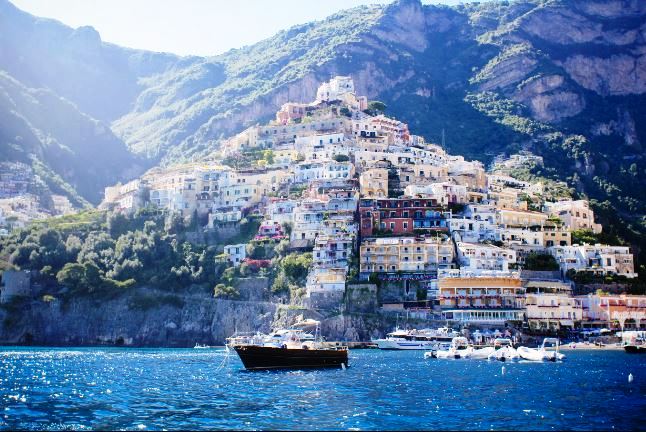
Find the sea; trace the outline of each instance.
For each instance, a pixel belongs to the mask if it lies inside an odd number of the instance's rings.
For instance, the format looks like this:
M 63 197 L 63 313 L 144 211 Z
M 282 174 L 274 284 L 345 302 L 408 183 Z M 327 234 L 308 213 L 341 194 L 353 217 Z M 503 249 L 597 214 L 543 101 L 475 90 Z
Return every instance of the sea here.
M 220 349 L 47 348 L 2 347 L 0 351 L 0 429 L 55 430 L 174 430 L 178 429 L 307 430 L 646 430 L 646 356 L 618 351 L 569 350 L 565 361 L 557 363 L 504 363 L 481 360 L 456 360 L 424 359 L 422 351 L 351 350 L 348 369 L 246 372 L 236 354 Z

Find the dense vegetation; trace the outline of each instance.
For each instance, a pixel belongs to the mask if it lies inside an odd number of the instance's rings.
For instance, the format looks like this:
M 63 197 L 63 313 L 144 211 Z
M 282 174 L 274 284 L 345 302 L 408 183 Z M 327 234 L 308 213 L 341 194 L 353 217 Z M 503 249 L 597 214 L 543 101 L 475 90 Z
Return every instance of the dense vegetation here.
M 37 281 L 53 294 L 65 297 L 72 295 L 112 296 L 136 286 L 148 286 L 171 292 L 180 292 L 194 285 L 212 288 L 219 280 L 219 273 L 223 270 L 216 265 L 217 246 L 196 245 L 185 240 L 184 235 L 191 225 L 175 214 L 167 214 L 150 209 L 143 209 L 131 217 L 103 212 L 89 211 L 63 218 L 50 219 L 14 233 L 2 240 L 2 267 L 38 271 Z M 59 286 L 66 287 L 61 293 L 56 291 Z

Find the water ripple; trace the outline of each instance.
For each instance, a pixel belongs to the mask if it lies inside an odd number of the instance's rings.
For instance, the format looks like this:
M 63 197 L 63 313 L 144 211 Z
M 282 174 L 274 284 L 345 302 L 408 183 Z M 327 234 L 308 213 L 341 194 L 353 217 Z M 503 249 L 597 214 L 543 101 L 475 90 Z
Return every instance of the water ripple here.
M 642 416 L 646 409 L 646 377 L 640 373 L 646 365 L 643 356 L 633 356 L 620 352 L 570 352 L 565 363 L 507 363 L 505 375 L 501 375 L 501 364 L 493 362 L 424 360 L 421 352 L 352 351 L 349 370 L 245 372 L 235 354 L 228 357 L 224 350 L 120 349 L 48 349 L 0 348 L 0 429 L 60 430 L 107 429 L 134 430 L 219 429 L 340 429 L 355 430 L 378 429 L 418 430 L 422 429 L 521 430 L 571 429 L 622 430 L 643 428 Z M 633 383 L 626 382 L 629 371 L 637 378 Z

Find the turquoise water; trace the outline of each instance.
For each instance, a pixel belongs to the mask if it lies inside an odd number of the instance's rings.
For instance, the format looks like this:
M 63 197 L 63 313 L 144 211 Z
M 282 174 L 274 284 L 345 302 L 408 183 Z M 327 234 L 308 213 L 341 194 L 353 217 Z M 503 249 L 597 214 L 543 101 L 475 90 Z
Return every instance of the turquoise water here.
M 146 430 L 177 429 L 474 429 L 536 430 L 559 429 L 646 429 L 646 357 L 622 352 L 568 351 L 568 359 L 562 363 L 528 363 L 506 364 L 502 375 L 502 363 L 473 360 L 423 360 L 423 352 L 399 352 L 371 350 L 351 350 L 351 367 L 345 370 L 245 372 L 235 353 L 227 358 L 224 350 L 162 349 L 52 349 L 0 347 L 0 429 L 125 429 Z M 626 377 L 630 372 L 636 377 L 631 384 Z

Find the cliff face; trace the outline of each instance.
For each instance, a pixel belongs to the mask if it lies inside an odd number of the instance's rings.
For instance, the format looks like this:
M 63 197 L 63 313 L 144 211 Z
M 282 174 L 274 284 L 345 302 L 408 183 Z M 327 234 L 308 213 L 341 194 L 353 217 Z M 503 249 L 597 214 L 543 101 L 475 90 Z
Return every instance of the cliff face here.
M 105 301 L 78 299 L 65 304 L 56 301 L 47 303 L 34 301 L 23 309 L 21 313 L 0 311 L 0 344 L 65 345 L 111 345 L 191 347 L 198 343 L 213 345 L 223 345 L 226 338 L 236 332 L 269 331 L 278 305 L 269 302 L 220 300 L 207 296 L 185 296 L 168 298 L 166 294 L 153 291 L 141 290 L 135 295 L 124 295 L 117 299 Z

